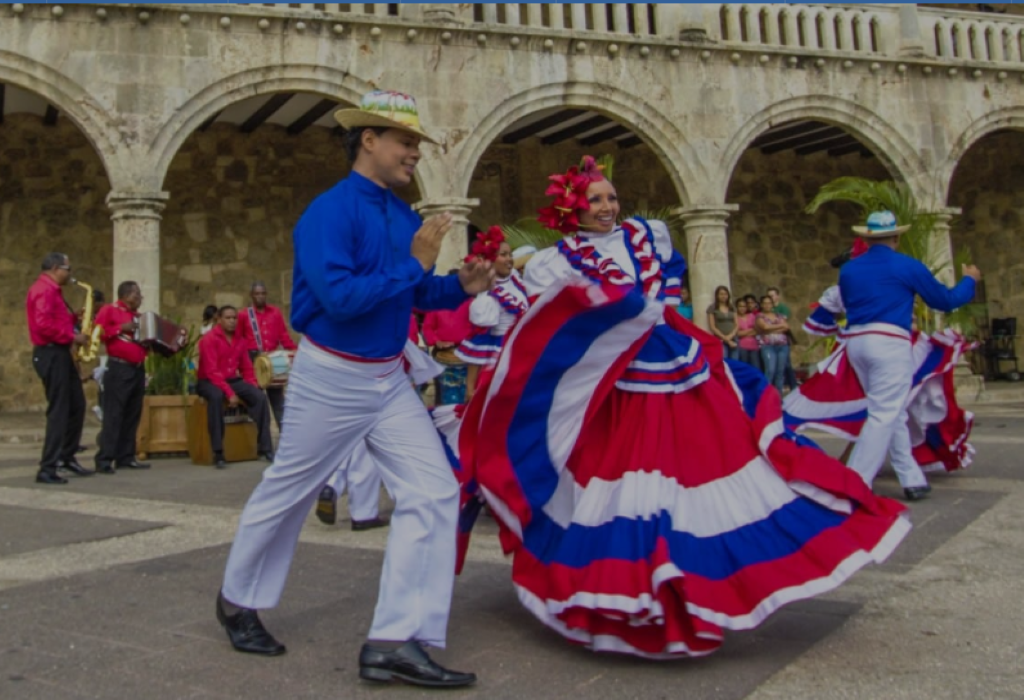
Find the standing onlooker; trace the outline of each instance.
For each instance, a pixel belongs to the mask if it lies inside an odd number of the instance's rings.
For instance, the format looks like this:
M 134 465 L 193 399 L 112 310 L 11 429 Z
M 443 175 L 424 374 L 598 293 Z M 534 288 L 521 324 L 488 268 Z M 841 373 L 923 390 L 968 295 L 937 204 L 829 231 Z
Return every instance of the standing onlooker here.
M 756 296 L 753 294 L 746 294 L 743 298 L 747 305 L 748 312 L 756 316 L 756 315 L 760 313 L 761 309 Z
M 766 291 L 767 295 L 772 299 L 775 312 L 782 316 L 789 323 L 792 319 L 790 308 L 781 297 L 781 293 L 778 287 L 769 287 Z M 791 390 L 795 389 L 797 385 L 796 376 L 792 364 L 792 352 L 787 357 L 787 361 L 784 370 L 784 385 Z M 786 331 L 790 342 L 790 346 L 796 342 L 791 331 Z
M 688 287 L 684 286 L 680 288 L 680 303 L 675 308 L 678 313 L 689 321 L 693 321 L 693 308 L 692 301 Z
M 755 325 L 756 316 L 750 312 L 746 299 L 739 299 L 736 304 L 737 320 L 737 331 L 738 359 L 759 369 L 763 368 L 760 359 L 760 347 L 758 339 L 758 331 Z
M 774 311 L 773 303 L 770 296 L 765 295 L 761 300 L 761 311 L 756 320 L 756 327 L 760 333 L 761 355 L 765 375 L 768 380 L 778 391 L 781 397 L 783 391 L 783 381 L 784 369 L 789 353 L 789 340 L 788 333 L 789 327 L 786 319 Z
M 45 388 L 47 403 L 45 439 L 36 482 L 48 484 L 64 484 L 68 481 L 56 473 L 59 466 L 82 476 L 94 473 L 79 464 L 75 456 L 83 429 L 86 405 L 81 379 L 76 369 L 73 353 L 76 346 L 87 344 L 90 339 L 76 329 L 76 316 L 65 301 L 61 289 L 71 280 L 71 266 L 67 256 L 60 253 L 49 253 L 43 260 L 41 274 L 29 289 L 26 301 L 27 320 L 30 340 L 33 346 L 33 365 Z
M 202 316 L 202 324 L 200 334 L 202 336 L 212 330 L 217 323 L 217 314 L 218 308 L 213 305 L 207 305 L 204 309 Z
M 707 308 L 707 314 L 709 330 L 722 341 L 726 358 L 737 359 L 738 355 L 738 345 L 736 341 L 737 328 L 736 328 L 734 308 L 731 299 L 731 294 L 728 288 L 724 286 L 718 286 L 715 291 L 715 303 Z

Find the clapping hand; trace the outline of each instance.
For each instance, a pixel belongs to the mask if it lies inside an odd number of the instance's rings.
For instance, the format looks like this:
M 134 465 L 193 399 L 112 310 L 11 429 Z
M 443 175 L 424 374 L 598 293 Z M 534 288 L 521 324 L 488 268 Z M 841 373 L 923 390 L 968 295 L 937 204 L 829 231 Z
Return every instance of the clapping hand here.
M 981 280 L 982 275 L 979 269 L 975 265 L 971 264 L 963 264 L 962 267 L 962 272 L 963 276 L 973 278 L 976 282 Z
M 411 248 L 411 255 L 419 261 L 425 271 L 428 271 L 434 267 L 444 238 L 451 226 L 452 218 L 451 213 L 443 213 L 432 217 L 425 222 L 413 237 Z
M 491 262 L 476 260 L 464 264 L 458 273 L 460 283 L 465 293 L 472 296 L 492 289 L 496 275 Z

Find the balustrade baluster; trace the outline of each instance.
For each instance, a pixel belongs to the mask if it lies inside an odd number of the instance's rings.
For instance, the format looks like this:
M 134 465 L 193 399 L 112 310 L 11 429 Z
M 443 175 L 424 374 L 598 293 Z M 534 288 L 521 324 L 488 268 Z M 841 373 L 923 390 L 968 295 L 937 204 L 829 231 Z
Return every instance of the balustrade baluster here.
M 744 31 L 744 35 L 745 41 L 752 43 L 761 43 L 761 36 L 759 22 L 759 15 L 756 5 L 744 4 L 741 9 L 741 19 Z
M 801 10 L 798 16 L 798 20 L 802 36 L 801 46 L 813 49 L 819 47 L 818 39 L 817 26 L 815 19 L 811 12 L 807 10 Z
M 783 7 L 779 13 L 782 19 L 783 33 L 781 44 L 785 46 L 800 46 L 798 22 L 797 14 L 789 7 Z
M 576 31 L 585 30 L 587 29 L 586 17 L 586 5 L 579 3 L 572 3 L 570 6 L 570 10 L 571 28 Z
M 481 4 L 483 17 L 483 22 L 487 24 L 498 24 L 498 5 L 491 3 Z
M 818 19 L 818 23 L 820 28 L 822 47 L 827 51 L 835 51 L 837 47 L 836 44 L 835 21 L 834 13 L 831 11 L 820 11 Z
M 723 5 L 722 12 L 725 19 L 725 24 L 726 40 L 733 42 L 738 42 L 742 40 L 742 34 L 739 22 L 739 9 L 736 5 Z
M 564 5 L 557 3 L 551 3 L 547 5 L 549 21 L 551 29 L 565 29 L 565 24 Z
M 526 22 L 529 27 L 543 27 L 542 10 L 542 5 L 538 3 L 526 3 L 527 17 Z
M 644 7 L 646 9 L 644 5 L 631 5 L 623 3 L 617 3 L 612 6 L 613 12 L 613 26 L 608 29 L 618 33 L 629 33 L 629 13 L 631 9 Z
M 764 43 L 771 45 L 780 45 L 778 8 L 774 5 L 768 5 L 761 8 L 761 22 L 764 29 L 763 39 Z

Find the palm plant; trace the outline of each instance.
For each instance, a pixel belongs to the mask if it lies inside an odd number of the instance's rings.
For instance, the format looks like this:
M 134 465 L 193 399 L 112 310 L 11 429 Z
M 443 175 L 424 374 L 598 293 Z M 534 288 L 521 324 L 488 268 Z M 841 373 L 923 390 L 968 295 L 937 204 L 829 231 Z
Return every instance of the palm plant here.
M 501 225 L 501 229 L 512 248 L 529 245 L 535 247 L 539 250 L 556 244 L 564 236 L 560 232 L 544 227 L 535 217 L 525 217 L 512 224 Z M 668 227 L 676 249 L 685 250 L 681 245 L 683 231 L 681 220 L 670 207 L 654 210 L 639 210 L 623 215 L 621 219 L 626 219 L 639 217 L 648 220 L 660 220 L 665 222 Z
M 176 395 L 187 396 L 189 392 L 189 385 L 195 370 L 192 367 L 199 335 L 193 325 L 189 330 L 189 340 L 177 353 L 170 355 L 164 355 L 157 352 L 149 353 L 145 361 L 145 370 L 147 378 L 146 395 L 172 396 Z

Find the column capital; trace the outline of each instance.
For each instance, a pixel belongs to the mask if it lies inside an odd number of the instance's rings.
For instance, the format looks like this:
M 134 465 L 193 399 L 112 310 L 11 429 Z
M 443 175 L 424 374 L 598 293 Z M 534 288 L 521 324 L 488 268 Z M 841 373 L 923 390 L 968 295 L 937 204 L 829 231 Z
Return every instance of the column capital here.
M 146 219 L 161 220 L 161 214 L 164 209 L 169 198 L 169 192 L 139 192 L 111 191 L 106 198 L 106 204 L 112 213 L 111 218 L 116 221 L 122 219 Z
M 924 211 L 921 213 L 929 214 L 935 216 L 939 225 L 944 224 L 948 225 L 951 219 L 962 214 L 962 207 L 950 207 L 946 206 Z
M 672 213 L 683 219 L 684 225 L 693 222 L 722 223 L 733 213 L 739 211 L 739 204 L 703 204 L 683 205 L 672 210 Z
M 446 197 L 421 200 L 413 205 L 413 209 L 426 218 L 444 212 L 450 212 L 455 220 L 464 223 L 468 223 L 468 214 L 480 204 L 480 200 L 476 198 Z

